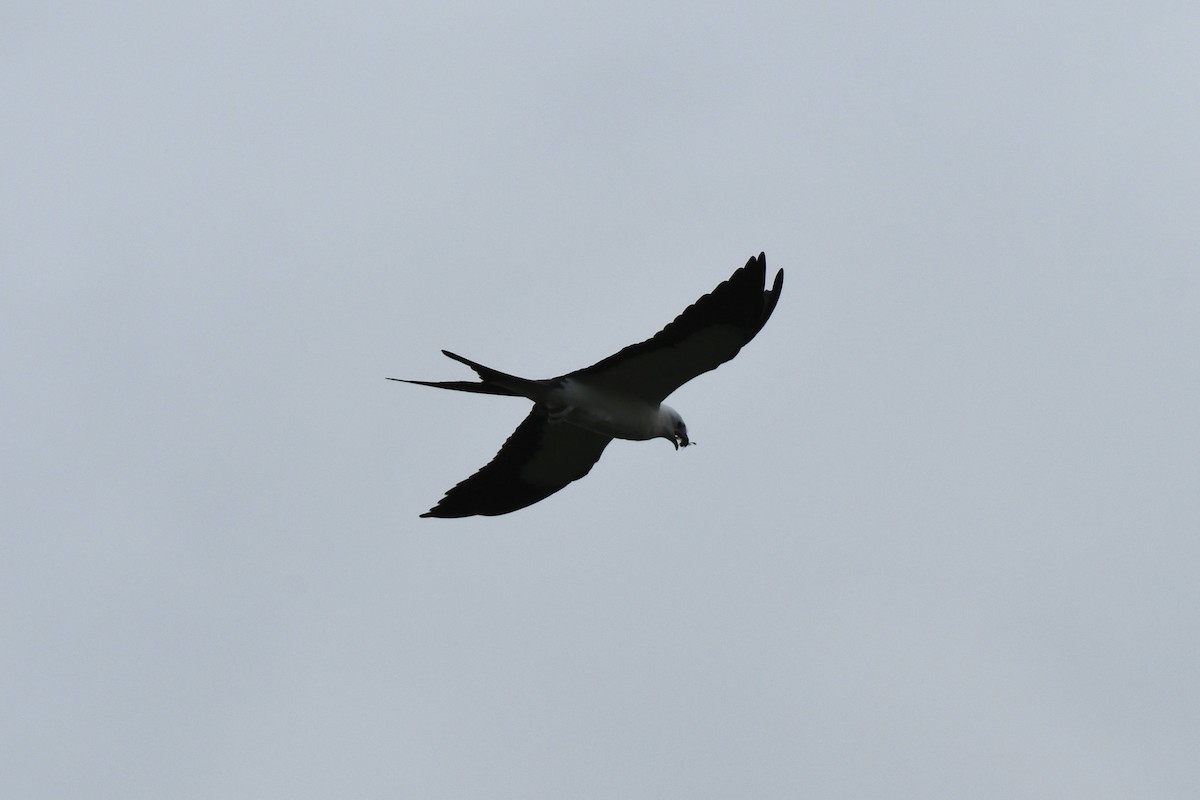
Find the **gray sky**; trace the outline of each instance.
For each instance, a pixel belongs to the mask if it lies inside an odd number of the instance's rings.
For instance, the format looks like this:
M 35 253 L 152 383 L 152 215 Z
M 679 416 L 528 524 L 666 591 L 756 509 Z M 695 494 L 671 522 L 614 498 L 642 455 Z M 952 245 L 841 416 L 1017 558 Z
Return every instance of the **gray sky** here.
M 0 27 L 0 216 L 3 450 L 0 575 L 0 794 L 15 798 L 755 797 L 1192 798 L 1200 795 L 1200 581 L 1200 150 L 1200 11 L 1191 3 L 633 4 L 31 4 L 5 9 Z M 530 509 L 496 519 L 418 520 L 443 492 L 487 461 L 527 411 L 523 402 L 386 383 L 384 377 L 467 378 L 441 347 L 514 373 L 545 378 L 592 362 L 653 333 L 760 249 L 789 276 L 776 316 L 739 358 L 672 396 L 700 447 L 676 453 L 664 442 L 614 444 L 588 478 Z

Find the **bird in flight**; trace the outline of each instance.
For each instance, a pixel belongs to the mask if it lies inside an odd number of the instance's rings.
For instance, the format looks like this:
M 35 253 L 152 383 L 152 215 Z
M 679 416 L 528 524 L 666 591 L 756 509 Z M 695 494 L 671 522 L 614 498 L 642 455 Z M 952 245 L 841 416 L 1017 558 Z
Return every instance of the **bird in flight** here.
M 444 350 L 442 354 L 473 369 L 480 381 L 424 381 L 393 378 L 388 379 L 451 390 L 528 398 L 535 406 L 488 464 L 446 492 L 444 497 L 422 517 L 450 518 L 507 514 L 538 502 L 588 474 L 613 438 L 632 440 L 667 439 L 677 448 L 691 444 L 681 415 L 662 401 L 683 384 L 731 359 L 763 328 L 780 298 L 784 270 L 777 272 L 771 289 L 765 289 L 765 254 L 760 253 L 648 340 L 627 347 L 593 365 L 552 379 L 529 380 L 504 373 Z

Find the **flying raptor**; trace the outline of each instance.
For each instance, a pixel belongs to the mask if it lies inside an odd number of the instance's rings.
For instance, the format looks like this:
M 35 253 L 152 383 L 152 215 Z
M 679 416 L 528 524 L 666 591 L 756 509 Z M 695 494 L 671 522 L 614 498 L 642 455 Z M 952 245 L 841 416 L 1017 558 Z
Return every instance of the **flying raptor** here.
M 424 381 L 389 378 L 404 382 L 452 390 L 528 398 L 535 406 L 487 465 L 446 492 L 445 497 L 421 517 L 457 517 L 506 514 L 534 504 L 588 474 L 612 439 L 647 440 L 664 437 L 677 448 L 691 444 L 681 415 L 662 402 L 681 385 L 731 359 L 763 328 L 780 298 L 784 271 L 776 273 L 771 289 L 765 289 L 765 254 L 760 253 L 648 340 L 627 347 L 593 365 L 552 379 L 529 380 L 504 373 L 444 350 L 444 355 L 473 369 L 480 381 Z

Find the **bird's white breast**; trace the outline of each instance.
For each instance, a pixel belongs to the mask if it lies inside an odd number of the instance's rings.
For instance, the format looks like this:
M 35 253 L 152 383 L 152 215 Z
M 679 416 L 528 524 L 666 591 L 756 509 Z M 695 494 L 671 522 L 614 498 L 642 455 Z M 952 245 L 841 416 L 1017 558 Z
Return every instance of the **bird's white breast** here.
M 593 431 L 617 438 L 633 440 L 647 440 L 660 435 L 658 406 L 568 378 L 559 392 L 565 412 L 563 416 L 568 422 Z

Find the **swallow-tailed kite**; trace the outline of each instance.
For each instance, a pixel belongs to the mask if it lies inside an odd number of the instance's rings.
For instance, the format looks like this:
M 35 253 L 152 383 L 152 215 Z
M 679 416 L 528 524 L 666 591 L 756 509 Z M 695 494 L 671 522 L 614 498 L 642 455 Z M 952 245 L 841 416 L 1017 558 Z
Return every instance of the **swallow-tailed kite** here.
M 546 380 L 529 380 L 506 374 L 443 350 L 444 355 L 473 369 L 481 381 L 421 381 L 390 378 L 420 385 L 468 392 L 525 397 L 535 405 L 489 464 L 448 491 L 438 504 L 421 517 L 458 517 L 505 514 L 532 505 L 588 474 L 612 438 L 634 440 L 667 439 L 677 448 L 691 444 L 681 415 L 661 402 L 687 381 L 732 359 L 763 328 L 780 298 L 784 271 L 777 272 L 771 289 L 765 290 L 765 255 L 761 253 L 689 307 L 651 339 L 627 347 L 589 367 Z

